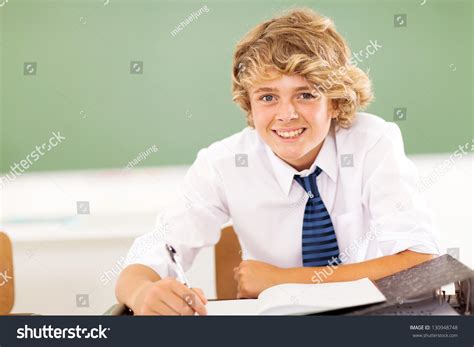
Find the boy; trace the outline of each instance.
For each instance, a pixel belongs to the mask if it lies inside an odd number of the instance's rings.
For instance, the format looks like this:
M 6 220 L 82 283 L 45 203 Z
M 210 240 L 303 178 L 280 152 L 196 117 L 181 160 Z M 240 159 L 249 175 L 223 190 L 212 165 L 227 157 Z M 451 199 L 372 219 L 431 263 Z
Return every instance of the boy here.
M 206 298 L 201 290 L 189 288 L 172 277 L 168 267 L 170 262 L 164 246 L 165 242 L 173 245 L 181 256 L 185 270 L 189 268 L 200 248 L 214 245 L 219 241 L 221 226 L 231 218 L 243 251 L 243 260 L 234 271 L 239 298 L 255 298 L 263 289 L 282 283 L 316 283 L 353 280 L 365 277 L 375 280 L 430 259 L 439 252 L 431 217 L 416 191 L 416 172 L 404 153 L 402 138 L 397 126 L 372 115 L 355 112 L 366 107 L 372 99 L 371 84 L 365 73 L 350 63 L 350 52 L 343 38 L 337 33 L 331 20 L 308 9 L 295 10 L 256 26 L 236 46 L 233 65 L 233 99 L 247 114 L 248 127 L 242 131 L 201 150 L 186 176 L 180 205 L 158 216 L 158 226 L 167 229 L 162 238 L 148 234 L 136 240 L 129 255 L 129 264 L 120 275 L 116 289 L 117 299 L 133 309 L 136 314 L 206 314 Z M 185 298 L 194 293 L 197 298 L 187 305 Z M 138 251 L 141 244 L 147 250 Z

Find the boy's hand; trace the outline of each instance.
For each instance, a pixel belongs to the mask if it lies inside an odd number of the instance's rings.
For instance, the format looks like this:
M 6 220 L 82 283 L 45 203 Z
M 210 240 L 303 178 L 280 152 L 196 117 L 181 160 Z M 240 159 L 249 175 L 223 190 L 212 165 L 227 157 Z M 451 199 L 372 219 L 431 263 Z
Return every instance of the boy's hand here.
M 234 268 L 234 278 L 238 285 L 237 288 L 237 298 L 255 298 L 265 289 L 278 284 L 285 283 L 284 277 L 284 269 L 263 262 L 252 260 L 245 260 L 240 263 L 238 267 Z
M 197 313 L 200 315 L 206 315 L 207 311 L 205 307 L 207 300 L 202 290 L 198 288 L 189 288 L 184 285 L 173 278 L 165 278 L 155 282 L 148 282 L 137 289 L 133 302 L 134 302 L 132 309 L 136 315 L 193 315 Z

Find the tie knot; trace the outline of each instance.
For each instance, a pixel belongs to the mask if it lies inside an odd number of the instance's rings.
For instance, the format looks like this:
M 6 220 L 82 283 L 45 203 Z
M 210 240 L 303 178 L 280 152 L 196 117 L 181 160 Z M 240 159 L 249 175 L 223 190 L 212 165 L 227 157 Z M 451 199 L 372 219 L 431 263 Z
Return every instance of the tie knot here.
M 297 175 L 294 176 L 294 178 L 303 188 L 308 194 L 311 200 L 314 196 L 315 197 L 319 196 L 318 188 L 317 187 L 316 180 L 317 176 L 323 171 L 318 167 L 316 167 L 316 170 L 308 176 L 304 177 Z
M 309 175 L 305 177 L 307 177 L 316 178 L 322 171 L 323 170 L 318 167 L 316 167 L 315 171 Z M 293 177 L 297 180 L 300 180 L 304 178 L 306 178 L 298 175 L 296 175 Z

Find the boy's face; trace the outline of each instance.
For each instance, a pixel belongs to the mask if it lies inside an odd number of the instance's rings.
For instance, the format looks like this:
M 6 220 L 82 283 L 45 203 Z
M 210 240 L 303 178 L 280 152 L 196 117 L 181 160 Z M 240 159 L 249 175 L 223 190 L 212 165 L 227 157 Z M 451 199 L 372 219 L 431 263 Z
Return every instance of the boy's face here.
M 304 77 L 296 75 L 284 75 L 274 80 L 256 83 L 250 88 L 249 93 L 251 104 L 251 115 L 256 131 L 277 156 L 299 171 L 309 168 L 314 161 L 330 128 L 332 113 L 331 103 L 325 95 L 313 94 L 314 90 Z

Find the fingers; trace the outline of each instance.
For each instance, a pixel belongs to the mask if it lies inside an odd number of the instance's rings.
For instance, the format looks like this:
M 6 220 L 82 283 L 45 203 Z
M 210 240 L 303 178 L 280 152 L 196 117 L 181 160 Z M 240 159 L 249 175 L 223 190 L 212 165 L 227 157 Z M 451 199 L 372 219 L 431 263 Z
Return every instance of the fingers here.
M 204 303 L 198 294 L 197 296 L 195 292 L 179 282 L 175 281 L 171 287 L 175 294 L 176 294 L 185 302 L 196 312 L 200 315 L 207 315 L 207 310 Z
M 193 315 L 197 312 L 201 315 L 206 315 L 207 313 L 203 303 L 207 301 L 201 289 L 192 290 L 187 287 L 173 278 L 165 278 L 150 285 L 143 289 L 145 292 L 143 302 L 140 309 L 137 310 L 136 314 L 143 315 Z
M 237 286 L 237 299 L 240 299 L 241 297 L 241 290 L 240 281 Z
M 164 302 L 161 301 L 154 304 L 153 308 L 149 308 L 142 313 L 142 315 L 179 315 L 179 313 L 171 308 Z
M 182 297 L 180 297 L 175 293 L 172 291 L 168 291 L 164 293 L 163 293 L 161 297 L 161 300 L 175 312 L 174 315 L 178 314 L 179 315 L 194 315 L 195 312 Z
M 191 288 L 191 290 L 195 291 L 199 296 L 201 300 L 204 304 L 207 304 L 208 301 L 206 297 L 205 296 L 204 292 L 199 288 Z
M 234 275 L 234 279 L 237 283 L 238 281 L 238 273 L 239 267 L 235 267 L 233 269 Z
M 164 290 L 160 290 L 160 288 L 155 288 L 145 299 L 144 305 L 142 310 L 137 314 L 144 315 L 178 315 L 181 313 L 172 308 L 168 303 L 170 300 L 168 296 L 170 293 Z
M 241 297 L 242 284 L 240 280 L 239 271 L 239 267 L 235 267 L 237 268 L 234 268 L 234 280 L 236 281 L 237 285 L 237 291 L 236 296 L 237 294 L 237 299 L 240 299 Z

